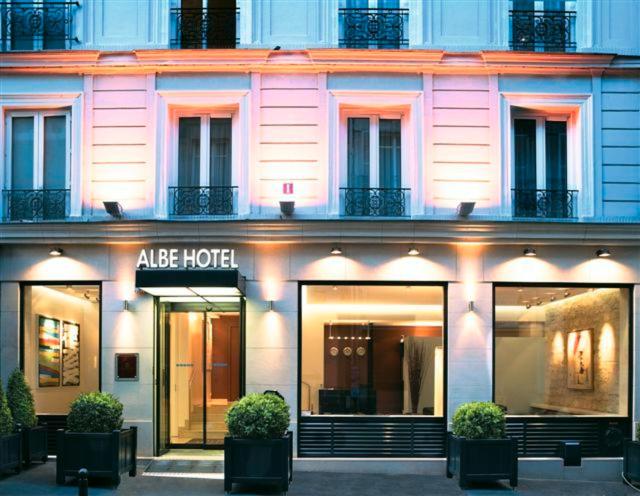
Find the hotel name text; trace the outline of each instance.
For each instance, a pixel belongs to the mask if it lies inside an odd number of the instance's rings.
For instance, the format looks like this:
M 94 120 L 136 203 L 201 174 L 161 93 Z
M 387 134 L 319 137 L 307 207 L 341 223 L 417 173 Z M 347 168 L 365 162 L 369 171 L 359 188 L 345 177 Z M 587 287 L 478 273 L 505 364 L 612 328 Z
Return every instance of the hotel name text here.
M 211 249 L 193 249 L 162 248 L 158 249 L 142 249 L 139 254 L 136 266 L 139 269 L 151 268 L 154 269 L 202 268 L 221 269 L 235 269 L 239 267 L 235 260 L 235 250 L 215 248 Z

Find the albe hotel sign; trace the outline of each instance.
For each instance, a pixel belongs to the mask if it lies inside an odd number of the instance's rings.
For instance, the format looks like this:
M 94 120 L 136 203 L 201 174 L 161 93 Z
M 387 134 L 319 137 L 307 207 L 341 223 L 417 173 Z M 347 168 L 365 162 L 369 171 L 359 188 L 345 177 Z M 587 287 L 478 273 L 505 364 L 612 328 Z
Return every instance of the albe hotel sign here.
M 208 268 L 213 269 L 236 269 L 239 267 L 235 260 L 235 250 L 215 248 L 209 249 L 193 249 L 161 248 L 159 249 L 142 249 L 139 254 L 136 266 L 139 269 L 151 268 L 154 269 L 186 269 L 199 268 L 204 269 Z

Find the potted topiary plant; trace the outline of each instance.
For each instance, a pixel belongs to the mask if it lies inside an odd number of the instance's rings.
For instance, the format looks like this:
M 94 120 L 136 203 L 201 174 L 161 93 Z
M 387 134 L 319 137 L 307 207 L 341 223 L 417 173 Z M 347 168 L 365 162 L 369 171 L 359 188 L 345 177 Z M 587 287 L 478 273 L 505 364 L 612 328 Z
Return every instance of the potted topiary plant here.
M 9 378 L 7 390 L 7 401 L 12 414 L 14 423 L 19 427 L 22 433 L 22 448 L 23 460 L 26 466 L 30 465 L 32 461 L 36 460 L 47 461 L 48 447 L 47 429 L 46 425 L 37 425 L 38 421 L 35 411 L 34 399 L 30 388 L 25 379 L 24 375 L 20 369 L 15 369 L 11 374 Z
M 628 440 L 624 442 L 623 461 L 623 475 L 627 482 L 640 482 L 640 421 L 636 425 L 636 441 Z
M 19 429 L 16 430 L 12 415 L 0 381 L 0 474 L 9 469 L 15 469 L 17 473 L 20 471 L 22 462 L 22 451 L 21 434 Z
M 447 477 L 458 475 L 460 488 L 464 488 L 470 481 L 492 481 L 509 478 L 511 487 L 517 486 L 518 476 L 518 451 L 517 439 L 505 438 L 505 415 L 503 410 L 496 404 L 489 402 L 471 402 L 460 406 L 453 416 L 453 433 L 448 433 L 447 444 Z
M 292 462 L 293 452 L 292 433 L 287 431 L 290 421 L 290 408 L 279 395 L 272 393 L 249 394 L 230 407 L 225 418 L 230 435 L 225 437 L 224 490 L 230 493 L 234 483 L 263 484 L 278 484 L 281 491 L 286 492 L 292 479 Z
M 57 445 L 56 476 L 58 484 L 64 484 L 66 476 L 76 476 L 81 467 L 87 469 L 89 477 L 109 477 L 116 486 L 120 483 L 120 474 L 128 472 L 131 477 L 136 475 L 137 441 L 137 427 L 122 429 L 123 419 L 122 420 L 123 405 L 114 395 L 104 392 L 91 392 L 82 394 L 72 402 L 67 421 L 67 430 L 57 430 Z

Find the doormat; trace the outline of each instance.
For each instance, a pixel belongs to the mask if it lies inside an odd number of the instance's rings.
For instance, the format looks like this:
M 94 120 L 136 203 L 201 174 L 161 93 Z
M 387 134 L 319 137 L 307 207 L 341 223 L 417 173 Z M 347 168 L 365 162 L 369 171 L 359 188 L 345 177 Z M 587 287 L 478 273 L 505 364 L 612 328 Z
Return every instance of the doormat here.
M 224 479 L 224 462 L 221 460 L 166 460 L 158 459 L 151 462 L 143 474 L 145 476 L 165 477 L 188 478 L 219 479 Z

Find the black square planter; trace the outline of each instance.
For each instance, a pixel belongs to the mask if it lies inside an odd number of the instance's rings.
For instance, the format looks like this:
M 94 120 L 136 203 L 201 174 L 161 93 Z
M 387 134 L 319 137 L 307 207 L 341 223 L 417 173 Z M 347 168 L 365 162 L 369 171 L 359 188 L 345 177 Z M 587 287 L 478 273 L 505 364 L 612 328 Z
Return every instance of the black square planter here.
M 20 431 L 8 435 L 0 436 L 0 475 L 7 470 L 15 469 L 16 472 L 20 472 L 22 464 L 22 435 Z
M 48 451 L 48 433 L 46 425 L 41 425 L 30 428 L 26 427 L 22 427 L 22 449 L 23 459 L 25 466 L 29 466 L 33 461 L 40 461 L 44 463 L 47 461 Z
M 625 441 L 623 451 L 623 473 L 625 478 L 630 482 L 640 482 L 640 441 Z
M 227 494 L 232 491 L 233 483 L 256 484 L 277 484 L 282 492 L 287 492 L 292 478 L 293 443 L 292 432 L 287 432 L 282 438 L 265 440 L 239 439 L 225 436 L 224 451 L 224 489 Z
M 454 475 L 458 476 L 460 488 L 465 488 L 469 482 L 478 481 L 495 481 L 508 478 L 511 486 L 516 488 L 518 480 L 518 447 L 517 440 L 512 438 L 502 439 L 472 440 L 454 436 L 448 432 L 447 443 L 447 477 L 451 479 Z
M 126 472 L 132 477 L 136 475 L 137 441 L 137 426 L 128 429 L 116 430 L 110 433 L 81 433 L 58 430 L 57 437 L 56 483 L 64 485 L 66 476 L 77 476 L 79 470 L 83 468 L 87 469 L 89 477 L 102 477 L 111 479 L 112 483 L 117 486 L 120 482 L 120 475 Z

